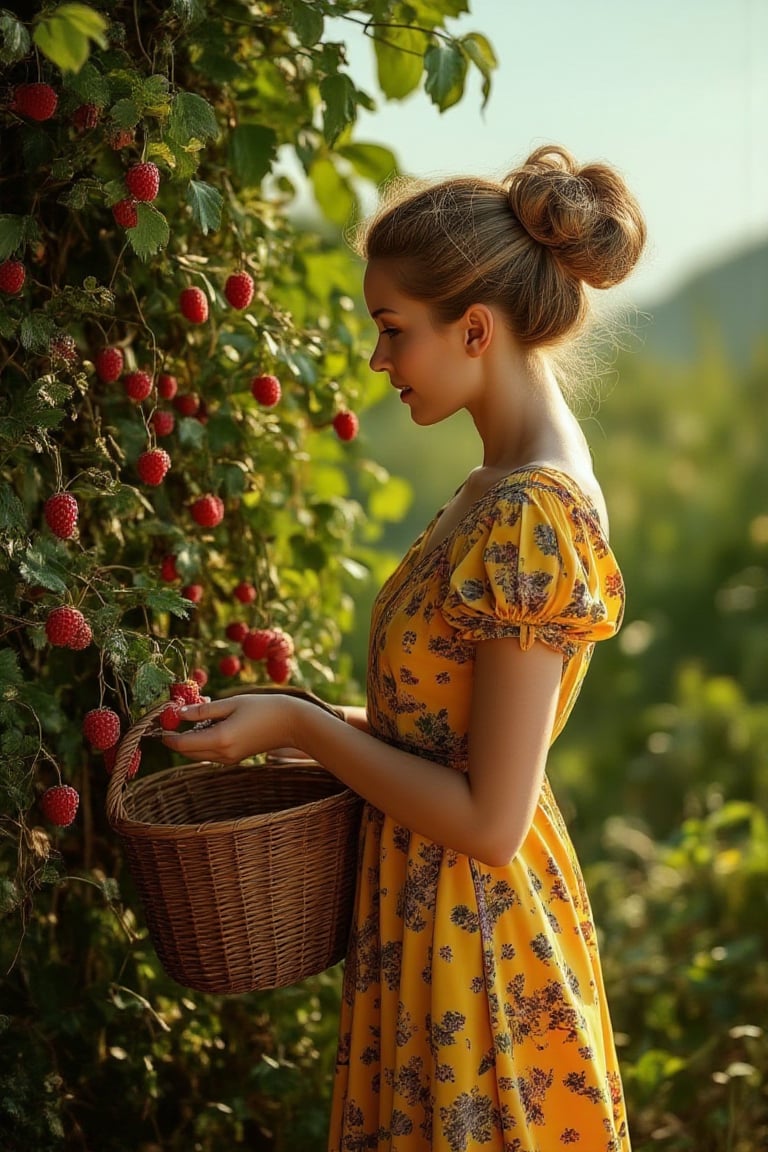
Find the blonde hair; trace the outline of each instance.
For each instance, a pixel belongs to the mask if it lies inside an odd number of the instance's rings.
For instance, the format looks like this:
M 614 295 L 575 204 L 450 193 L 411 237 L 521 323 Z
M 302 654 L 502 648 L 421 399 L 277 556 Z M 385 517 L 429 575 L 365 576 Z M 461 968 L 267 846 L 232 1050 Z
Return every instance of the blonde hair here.
M 609 288 L 626 279 L 640 257 L 646 238 L 646 226 L 638 204 L 617 171 L 599 162 L 580 167 L 567 150 L 554 144 L 539 148 L 500 182 L 460 176 L 427 186 L 391 188 L 374 216 L 360 227 L 352 242 L 357 252 L 367 260 L 397 260 L 392 270 L 402 293 L 429 305 L 437 322 L 452 323 L 472 304 L 480 302 L 498 305 L 519 342 L 526 347 L 557 345 L 581 332 L 590 313 L 588 287 Z

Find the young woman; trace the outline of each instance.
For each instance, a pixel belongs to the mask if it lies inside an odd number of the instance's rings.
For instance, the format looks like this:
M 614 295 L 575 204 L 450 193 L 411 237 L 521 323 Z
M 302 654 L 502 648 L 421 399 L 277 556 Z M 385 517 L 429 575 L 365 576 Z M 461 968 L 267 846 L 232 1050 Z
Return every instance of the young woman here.
M 608 517 L 586 441 L 558 386 L 551 356 L 581 330 L 588 316 L 587 286 L 606 289 L 627 277 L 644 247 L 645 227 L 638 205 L 617 173 L 601 163 L 580 167 L 562 147 L 540 147 L 502 182 L 459 178 L 404 193 L 384 205 L 362 234 L 366 301 L 379 333 L 370 366 L 387 374 L 415 424 L 430 425 L 466 408 L 482 442 L 482 461 L 426 528 L 382 589 L 373 611 L 366 709 L 345 709 L 346 723 L 300 699 L 238 696 L 186 708 L 186 720 L 216 720 L 210 728 L 167 737 L 168 745 L 189 756 L 231 763 L 255 753 L 290 745 L 325 766 L 365 798 L 355 918 L 346 968 L 329 1150 L 387 1149 L 391 1152 L 553 1152 L 568 1145 L 586 1152 L 629 1152 L 622 1092 L 589 904 L 574 851 L 545 774 L 548 749 L 565 724 L 586 673 L 595 642 L 615 634 L 623 613 L 623 582 L 608 543 Z

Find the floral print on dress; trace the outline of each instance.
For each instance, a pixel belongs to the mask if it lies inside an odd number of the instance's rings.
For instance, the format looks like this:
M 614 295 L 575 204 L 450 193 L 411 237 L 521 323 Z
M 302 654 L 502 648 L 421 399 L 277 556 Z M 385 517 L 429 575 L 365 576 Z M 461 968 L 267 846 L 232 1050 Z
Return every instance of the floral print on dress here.
M 531 828 L 517 856 L 505 867 L 490 867 L 429 840 L 366 804 L 361 827 L 358 888 L 344 983 L 328 1152 L 552 1152 L 564 1146 L 591 1152 L 630 1152 L 621 1086 L 588 896 L 564 821 L 545 777 Z M 554 737 L 561 731 L 576 700 L 596 641 L 612 636 L 622 622 L 624 584 L 594 508 L 569 478 L 552 469 L 523 469 L 495 484 L 442 543 L 424 553 L 431 524 L 386 583 L 373 608 L 368 680 L 368 719 L 374 735 L 404 750 L 466 772 L 475 643 L 484 639 L 513 636 L 525 650 L 538 640 L 562 654 L 563 665 Z

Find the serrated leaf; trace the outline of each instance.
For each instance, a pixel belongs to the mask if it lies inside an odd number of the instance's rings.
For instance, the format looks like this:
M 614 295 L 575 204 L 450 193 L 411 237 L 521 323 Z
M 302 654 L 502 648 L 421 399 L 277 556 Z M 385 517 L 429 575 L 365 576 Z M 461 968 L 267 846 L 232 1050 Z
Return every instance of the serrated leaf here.
M 20 337 L 22 345 L 25 349 L 35 352 L 48 352 L 51 337 L 57 328 L 54 322 L 49 316 L 38 313 L 33 313 L 23 318 L 20 330 Z
M 466 57 L 455 43 L 441 43 L 430 45 L 425 54 L 424 61 L 426 71 L 425 90 L 442 113 L 460 100 L 463 94 L 467 68 Z
M 213 107 L 203 98 L 193 93 L 179 92 L 172 102 L 168 127 L 168 131 L 175 139 L 184 144 L 195 138 L 202 140 L 215 138 L 220 134 Z
M 25 237 L 25 223 L 26 217 L 17 215 L 4 214 L 0 216 L 0 260 L 6 260 L 22 247 Z
M 159 159 L 171 170 L 175 169 L 176 165 L 176 157 L 174 153 L 166 143 L 157 141 L 149 144 L 147 150 L 147 159 L 155 160 Z
M 126 235 L 135 253 L 140 259 L 145 260 L 163 249 L 167 246 L 170 236 L 169 226 L 165 216 L 150 204 L 141 202 L 136 204 L 137 218 L 137 225 L 126 230 Z
M 332 146 L 345 128 L 354 122 L 357 114 L 357 106 L 355 85 L 347 74 L 338 72 L 322 79 L 319 86 L 320 93 L 325 105 L 323 116 L 323 129 L 325 141 Z
M 13 687 L 20 687 L 23 683 L 23 676 L 19 667 L 17 655 L 12 649 L 5 647 L 0 650 L 0 685 L 4 686 L 0 690 L 0 696 L 3 692 L 3 688 L 10 686 Z
M 27 547 L 20 565 L 20 574 L 27 584 L 33 587 L 42 587 L 57 593 L 65 593 L 67 589 L 65 569 L 47 551 L 43 542 L 38 542 Z
M 176 591 L 168 589 L 150 589 L 146 595 L 146 603 L 152 610 L 160 612 L 168 612 L 182 619 L 188 619 L 191 602 L 183 597 Z
M 374 36 L 374 47 L 376 60 L 378 84 L 385 96 L 390 99 L 401 99 L 413 92 L 419 85 L 424 67 L 424 54 L 430 42 L 428 37 L 425 33 L 409 28 L 385 28 Z
M 210 231 L 217 231 L 221 224 L 221 212 L 223 201 L 223 197 L 219 190 L 204 182 L 191 180 L 188 187 L 186 199 L 191 209 L 194 222 L 198 225 L 205 235 Z
M 235 175 L 243 186 L 250 187 L 257 186 L 268 173 L 277 154 L 277 137 L 274 129 L 258 124 L 240 124 L 230 132 L 228 144 L 229 162 Z
M 324 15 L 305 0 L 293 0 L 291 8 L 291 23 L 302 45 L 306 47 L 311 47 L 318 43 L 322 38 L 324 27 Z
M 89 58 L 91 40 L 103 48 L 107 47 L 106 34 L 108 25 L 104 17 L 86 5 L 76 4 L 61 4 L 48 16 L 39 20 L 33 33 L 33 40 L 42 53 L 64 72 L 78 72 Z
M 159 696 L 164 693 L 174 679 L 173 675 L 166 669 L 154 663 L 146 662 L 138 667 L 133 686 L 133 694 L 135 703 L 142 708 L 152 703 Z
M 491 73 L 497 67 L 498 62 L 491 44 L 486 37 L 478 33 L 471 33 L 460 39 L 460 46 L 481 73 L 483 78 L 482 90 L 483 100 L 482 106 L 484 109 L 490 96 L 491 86 Z
M 73 92 L 85 103 L 92 103 L 101 108 L 105 107 L 109 102 L 110 96 L 110 88 L 106 79 L 91 62 L 86 62 L 78 73 L 74 74 L 67 82 L 67 88 Z
M 133 99 L 124 98 L 115 102 L 112 106 L 109 114 L 111 119 L 117 127 L 124 129 L 130 129 L 136 126 L 141 118 L 141 116 L 137 105 Z
M 204 19 L 207 13 L 205 4 L 200 0 L 173 0 L 172 9 L 174 13 L 184 22 L 189 25 L 198 23 Z
M 23 24 L 6 11 L 0 14 L 0 63 L 10 65 L 23 58 L 30 51 L 31 45 L 29 34 Z

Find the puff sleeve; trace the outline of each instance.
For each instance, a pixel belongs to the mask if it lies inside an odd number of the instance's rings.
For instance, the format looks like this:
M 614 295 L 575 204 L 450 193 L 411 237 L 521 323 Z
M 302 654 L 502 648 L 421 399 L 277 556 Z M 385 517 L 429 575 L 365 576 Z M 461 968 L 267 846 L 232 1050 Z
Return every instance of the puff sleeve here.
M 555 481 L 507 480 L 486 494 L 472 520 L 455 536 L 450 550 L 448 592 L 441 606 L 443 617 L 462 639 L 470 642 L 507 636 L 518 636 L 522 648 L 527 649 L 538 639 L 569 657 L 582 646 L 613 636 L 620 625 L 624 608 L 624 586 L 620 571 L 606 541 L 595 511 L 582 495 Z

